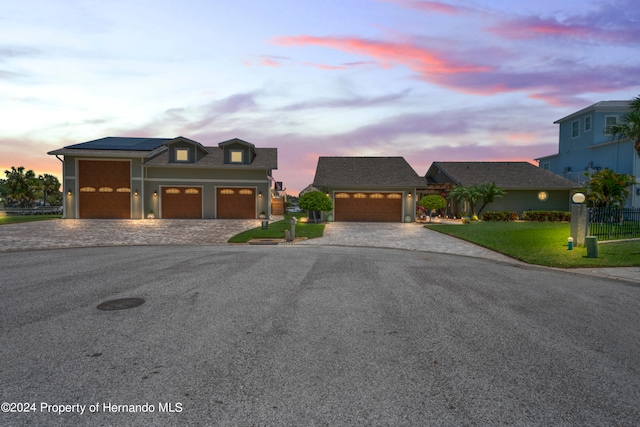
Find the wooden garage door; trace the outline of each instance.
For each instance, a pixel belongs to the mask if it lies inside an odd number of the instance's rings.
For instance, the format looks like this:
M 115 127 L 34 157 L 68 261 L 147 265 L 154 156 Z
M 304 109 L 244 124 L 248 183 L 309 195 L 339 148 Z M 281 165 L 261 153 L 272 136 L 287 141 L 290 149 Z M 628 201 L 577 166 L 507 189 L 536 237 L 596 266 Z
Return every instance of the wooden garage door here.
M 335 194 L 335 221 L 342 221 L 384 222 L 398 222 L 402 221 L 402 194 L 398 193 L 373 193 L 351 192 L 340 192 Z
M 79 218 L 108 218 L 129 219 L 131 215 L 130 163 L 126 161 L 104 161 L 82 160 L 78 162 L 79 196 Z
M 256 219 L 256 210 L 255 189 L 251 188 L 218 188 L 216 202 L 218 219 Z
M 162 187 L 162 197 L 161 201 L 162 207 L 162 219 L 202 219 L 202 189 L 199 187 Z

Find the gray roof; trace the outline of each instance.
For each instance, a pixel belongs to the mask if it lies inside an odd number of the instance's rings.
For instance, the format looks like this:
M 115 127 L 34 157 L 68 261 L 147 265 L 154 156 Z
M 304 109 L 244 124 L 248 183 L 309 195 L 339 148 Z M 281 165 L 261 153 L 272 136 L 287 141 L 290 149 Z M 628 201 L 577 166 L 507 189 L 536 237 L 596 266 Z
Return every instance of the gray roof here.
M 77 144 L 48 152 L 49 155 L 84 156 L 129 158 L 134 157 L 142 157 L 150 159 L 144 164 L 148 166 L 211 168 L 226 168 L 277 169 L 277 148 L 254 148 L 253 144 L 238 139 L 234 139 L 220 143 L 217 147 L 205 147 L 198 142 L 183 137 L 169 138 L 140 138 L 118 137 L 107 137 L 100 139 Z M 195 163 L 169 163 L 167 145 L 174 141 L 187 141 L 200 147 L 207 154 Z M 255 153 L 252 163 L 247 165 L 232 164 L 224 164 L 222 147 L 232 142 L 241 142 L 250 146 Z
M 313 187 L 357 187 L 361 188 L 386 187 L 425 187 L 425 182 L 406 161 L 403 157 L 319 157 Z
M 438 171 L 442 173 L 451 181 L 459 185 L 468 186 L 486 182 L 493 182 L 496 186 L 506 189 L 573 189 L 580 188 L 580 185 L 556 174 L 526 162 L 433 162 L 426 175 L 427 183 L 440 182 L 444 180 L 434 178 Z
M 569 119 L 572 119 L 586 113 L 591 111 L 614 112 L 624 113 L 629 110 L 630 105 L 630 101 L 624 101 L 616 100 L 614 101 L 601 101 L 580 110 L 558 120 L 553 123 L 556 124 L 560 123 Z
M 188 167 L 203 168 L 225 168 L 240 169 L 244 168 L 263 169 L 277 169 L 277 148 L 255 148 L 255 156 L 251 164 L 224 164 L 223 149 L 217 147 L 203 147 L 210 152 L 195 163 L 188 164 Z M 170 163 L 168 151 L 165 151 L 145 163 L 145 166 L 158 167 L 185 167 L 185 163 Z

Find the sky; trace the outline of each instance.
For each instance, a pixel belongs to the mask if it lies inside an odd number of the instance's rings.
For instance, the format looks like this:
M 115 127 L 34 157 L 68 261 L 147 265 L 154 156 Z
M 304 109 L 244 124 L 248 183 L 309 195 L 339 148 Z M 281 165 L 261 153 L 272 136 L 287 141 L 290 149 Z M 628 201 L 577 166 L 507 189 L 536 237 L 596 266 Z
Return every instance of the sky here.
M 558 152 L 558 126 L 552 122 L 602 100 L 628 100 L 640 94 L 640 3 L 636 0 L 477 0 L 473 1 L 369 0 L 108 0 L 0 0 L 0 171 L 19 165 L 41 174 L 63 175 L 60 161 L 46 152 L 66 146 L 110 136 L 173 138 L 181 135 L 211 147 L 232 137 L 278 150 L 278 168 L 273 174 L 293 196 L 313 182 L 318 156 L 403 156 L 419 175 L 424 175 L 433 161 L 529 161 Z

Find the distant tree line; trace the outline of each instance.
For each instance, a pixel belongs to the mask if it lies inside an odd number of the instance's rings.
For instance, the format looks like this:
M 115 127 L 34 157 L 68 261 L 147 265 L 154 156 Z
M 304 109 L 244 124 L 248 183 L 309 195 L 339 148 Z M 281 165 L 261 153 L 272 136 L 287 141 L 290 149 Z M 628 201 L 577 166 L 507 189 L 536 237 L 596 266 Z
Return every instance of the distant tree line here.
M 48 174 L 36 175 L 33 170 L 27 170 L 22 166 L 16 167 L 12 166 L 10 170 L 4 170 L 5 179 L 0 179 L 0 201 L 8 207 L 13 207 L 28 208 L 33 207 L 39 200 L 42 204 L 54 206 L 62 204 L 62 195 L 60 191 L 60 183 L 56 176 Z

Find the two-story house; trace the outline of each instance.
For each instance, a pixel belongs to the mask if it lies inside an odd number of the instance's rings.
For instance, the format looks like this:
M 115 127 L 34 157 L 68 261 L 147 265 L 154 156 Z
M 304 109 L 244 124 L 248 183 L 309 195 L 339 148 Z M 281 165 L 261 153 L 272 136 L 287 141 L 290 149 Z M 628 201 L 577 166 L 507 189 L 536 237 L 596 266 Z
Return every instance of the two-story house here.
M 625 114 L 629 109 L 629 101 L 601 101 L 554 122 L 559 125 L 559 149 L 557 154 L 538 158 L 539 166 L 573 181 L 583 184 L 589 179 L 584 172 L 590 174 L 606 168 L 619 173 L 634 175 L 637 183 L 631 190 L 631 195 L 627 203 L 627 207 L 640 207 L 640 157 L 635 150 L 633 141 L 615 139 L 605 130 L 611 125 L 623 120 Z
M 257 148 L 251 143 L 238 139 L 229 140 L 210 147 L 184 137 L 170 138 L 142 138 L 109 137 L 73 145 L 49 152 L 62 161 L 65 218 L 97 218 L 142 219 L 153 213 L 154 218 L 232 218 L 255 219 L 262 213 L 270 214 L 271 206 L 272 170 L 277 168 L 277 148 Z

